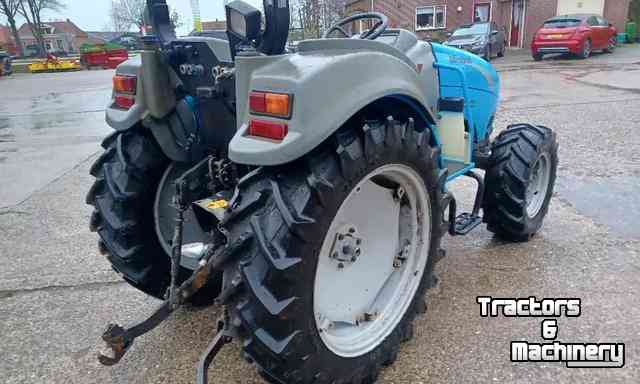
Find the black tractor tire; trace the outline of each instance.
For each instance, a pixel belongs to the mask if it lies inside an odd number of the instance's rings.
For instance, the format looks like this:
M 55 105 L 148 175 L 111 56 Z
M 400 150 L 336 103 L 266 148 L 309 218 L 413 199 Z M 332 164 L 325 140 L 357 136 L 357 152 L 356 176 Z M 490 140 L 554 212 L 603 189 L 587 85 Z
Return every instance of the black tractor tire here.
M 547 213 L 555 182 L 558 159 L 558 145 L 555 132 L 546 127 L 527 124 L 518 124 L 510 126 L 504 131 L 500 133 L 492 145 L 492 151 L 486 175 L 486 186 L 483 205 L 484 217 L 488 230 L 505 239 L 513 241 L 528 241 L 540 228 Z M 527 203 L 526 192 L 531 180 L 532 169 L 544 153 L 550 162 L 550 170 L 548 185 L 541 208 L 533 218 L 527 213 Z
M 105 139 L 101 146 L 106 150 L 91 167 L 90 172 L 96 179 L 87 196 L 86 202 L 94 207 L 90 222 L 90 231 L 97 232 L 100 238 L 98 243 L 100 252 L 105 255 L 113 267 L 129 284 L 147 294 L 163 300 L 170 283 L 170 258 L 162 247 L 155 231 L 154 218 L 154 205 L 156 192 L 161 179 L 170 162 L 158 146 L 150 132 L 139 127 L 125 132 L 116 132 Z M 199 304 L 212 303 L 219 289 L 220 283 L 213 282 L 192 298 L 192 302 Z M 179 281 L 186 279 L 192 273 L 181 267 Z
M 268 381 L 276 383 L 373 383 L 380 370 L 395 361 L 401 343 L 413 336 L 413 321 L 416 314 L 425 312 L 424 292 L 433 282 L 431 274 L 437 255 L 441 254 L 440 241 L 444 232 L 440 204 L 443 198 L 437 165 L 438 150 L 429 144 L 430 131 L 404 130 L 407 125 L 390 120 L 384 121 L 343 129 L 320 147 L 300 160 L 282 167 L 259 168 L 240 181 L 228 215 L 221 224 L 228 232 L 227 262 L 224 273 L 225 284 L 221 294 L 229 308 L 231 321 L 243 340 L 243 350 L 248 361 L 257 363 L 259 373 Z M 431 241 L 426 269 L 411 304 L 392 333 L 370 352 L 354 358 L 345 358 L 333 353 L 323 342 L 316 326 L 313 303 L 314 282 L 320 249 L 327 231 L 341 204 L 355 187 L 368 173 L 382 165 L 393 163 L 406 164 L 421 175 L 429 192 L 431 203 Z

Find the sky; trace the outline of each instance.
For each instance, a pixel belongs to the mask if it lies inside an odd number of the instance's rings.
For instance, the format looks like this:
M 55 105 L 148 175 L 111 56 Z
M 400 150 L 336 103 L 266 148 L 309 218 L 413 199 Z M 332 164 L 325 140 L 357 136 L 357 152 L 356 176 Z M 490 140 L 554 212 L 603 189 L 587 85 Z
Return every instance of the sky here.
M 57 13 L 46 11 L 43 14 L 43 21 L 50 21 L 70 19 L 82 29 L 86 31 L 101 31 L 110 29 L 109 14 L 111 0 L 62 0 L 66 5 L 65 9 Z M 189 33 L 193 28 L 193 21 L 190 0 L 167 0 L 168 5 L 181 14 L 184 26 L 177 31 L 180 36 Z M 200 0 L 200 8 L 202 21 L 206 21 L 225 18 L 224 11 L 223 0 Z M 256 7 L 262 0 L 244 0 Z M 21 24 L 25 21 L 20 18 L 17 24 Z M 6 19 L 0 19 L 0 23 L 6 23 Z

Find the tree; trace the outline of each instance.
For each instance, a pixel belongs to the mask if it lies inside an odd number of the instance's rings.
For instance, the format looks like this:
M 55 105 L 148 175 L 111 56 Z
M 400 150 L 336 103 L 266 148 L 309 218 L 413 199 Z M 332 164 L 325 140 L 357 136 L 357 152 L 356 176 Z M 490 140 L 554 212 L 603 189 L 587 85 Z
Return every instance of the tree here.
M 132 26 L 142 31 L 144 27 L 144 15 L 146 4 L 146 0 L 112 0 L 112 3 L 110 15 L 112 24 L 116 32 L 122 32 L 129 31 Z M 170 16 L 174 29 L 182 26 L 183 24 L 181 17 L 174 9 Z
M 291 0 L 290 5 L 293 28 L 302 30 L 303 38 L 319 38 L 332 25 L 345 16 L 346 0 Z
M 20 0 L 0 0 L 0 14 L 5 15 L 7 19 L 17 48 L 17 52 L 19 56 L 23 56 L 23 49 L 21 40 L 19 36 L 16 24 L 15 18 L 18 13 L 20 6 Z
M 19 0 L 20 6 L 18 13 L 25 18 L 39 47 L 40 53 L 43 56 L 46 52 L 45 45 L 43 37 L 41 16 L 43 11 L 46 10 L 58 11 L 64 9 L 65 6 L 62 0 Z

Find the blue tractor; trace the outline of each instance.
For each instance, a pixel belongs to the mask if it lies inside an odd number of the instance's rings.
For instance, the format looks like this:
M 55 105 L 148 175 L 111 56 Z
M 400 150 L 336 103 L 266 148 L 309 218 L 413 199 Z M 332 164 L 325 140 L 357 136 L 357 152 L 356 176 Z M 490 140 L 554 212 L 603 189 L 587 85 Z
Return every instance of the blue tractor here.
M 218 333 L 200 362 L 198 382 L 207 382 L 207 368 L 220 347 L 233 338 L 241 338 L 244 352 L 268 381 L 280 383 L 372 382 L 382 367 L 394 363 L 400 344 L 412 336 L 414 316 L 425 311 L 424 293 L 432 283 L 432 266 L 443 256 L 442 235 L 463 236 L 484 222 L 495 235 L 514 241 L 527 241 L 541 228 L 553 190 L 558 159 L 556 135 L 550 128 L 529 124 L 513 124 L 491 140 L 501 83 L 495 69 L 482 58 L 458 49 L 421 41 L 409 30 L 388 28 L 388 18 L 380 13 L 356 14 L 333 25 L 322 39 L 299 42 L 294 53 L 285 51 L 290 16 L 287 1 L 265 1 L 263 30 L 261 12 L 240 0 L 227 5 L 228 40 L 197 36 L 177 39 L 172 33 L 166 1 L 149 0 L 147 16 L 153 33 L 145 36 L 141 60 L 124 63 L 117 70 L 107 120 L 116 132 L 104 141 L 105 152 L 91 169 L 96 181 L 87 199 L 95 208 L 90 228 L 100 234 L 100 249 L 130 284 L 165 301 L 149 319 L 129 329 L 112 324 L 103 336 L 112 353 L 100 357 L 104 365 L 117 363 L 137 336 L 149 331 L 186 301 L 214 302 L 226 308 Z M 472 211 L 460 213 L 448 183 L 463 176 L 475 179 L 477 188 Z M 350 34 L 352 24 L 368 19 L 371 28 L 363 33 Z

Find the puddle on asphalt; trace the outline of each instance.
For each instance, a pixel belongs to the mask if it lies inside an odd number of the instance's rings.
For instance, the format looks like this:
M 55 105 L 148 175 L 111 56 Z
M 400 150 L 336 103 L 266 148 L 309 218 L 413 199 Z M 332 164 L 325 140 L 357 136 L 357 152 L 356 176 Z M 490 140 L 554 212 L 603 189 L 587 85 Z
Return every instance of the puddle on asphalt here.
M 640 227 L 637 223 L 640 216 L 640 177 L 634 176 L 585 179 L 570 176 L 558 177 L 556 191 L 582 214 L 591 218 L 597 223 L 606 225 L 613 235 L 627 239 L 640 239 Z

